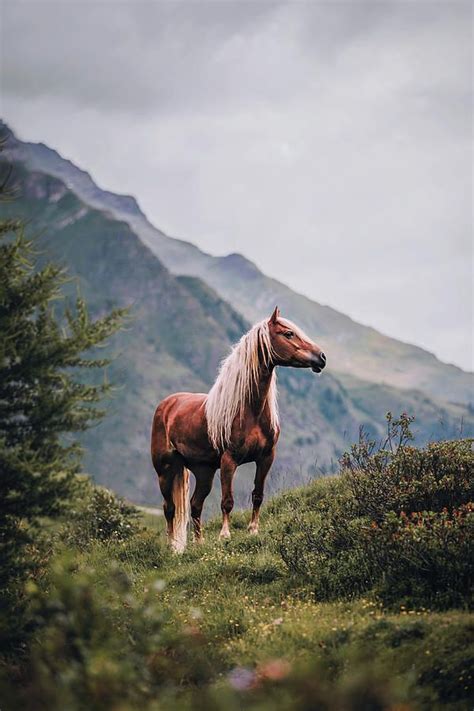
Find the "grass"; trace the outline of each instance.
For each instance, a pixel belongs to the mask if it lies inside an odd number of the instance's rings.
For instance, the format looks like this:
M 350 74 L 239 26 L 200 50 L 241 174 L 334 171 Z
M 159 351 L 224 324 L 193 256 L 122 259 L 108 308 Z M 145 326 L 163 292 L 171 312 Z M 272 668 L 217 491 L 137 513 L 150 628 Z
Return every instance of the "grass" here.
M 258 538 L 246 532 L 250 512 L 236 512 L 232 519 L 232 538 L 226 542 L 218 539 L 220 520 L 211 520 L 205 527 L 205 543 L 190 543 L 182 555 L 173 555 L 166 545 L 163 517 L 141 512 L 138 519 L 124 502 L 116 502 L 103 491 L 84 495 L 74 517 L 52 533 L 54 554 L 42 575 L 30 582 L 28 591 L 33 629 L 28 659 L 16 668 L 17 682 L 4 684 L 4 708 L 102 710 L 215 709 L 359 711 L 385 709 L 469 709 L 473 703 L 474 633 L 470 594 L 463 581 L 472 571 L 466 551 L 472 517 L 473 456 L 471 442 L 429 446 L 423 453 L 407 446 L 389 456 L 354 450 L 359 466 L 352 471 L 349 459 L 343 473 L 279 495 L 265 504 Z M 424 501 L 430 501 L 431 513 L 417 514 Z M 389 511 L 384 509 L 387 491 L 390 495 Z M 440 562 L 448 575 L 438 575 Z
M 245 679 L 232 682 L 238 686 L 246 683 L 243 670 L 250 670 L 256 687 L 240 693 L 256 706 L 276 703 L 269 691 L 260 699 L 262 685 L 283 674 L 287 684 L 304 685 L 303 680 L 317 672 L 328 689 L 337 689 L 344 705 L 347 692 L 350 696 L 376 689 L 377 704 L 410 703 L 409 708 L 467 708 L 472 688 L 473 637 L 474 627 L 471 614 L 465 610 L 437 612 L 422 608 L 410 609 L 401 604 L 397 611 L 385 609 L 375 595 L 370 594 L 354 600 L 319 602 L 310 588 L 290 575 L 278 552 L 278 540 L 275 536 L 275 509 L 284 518 L 290 515 L 295 503 L 303 501 L 308 510 L 341 483 L 336 480 L 318 481 L 304 490 L 278 497 L 270 503 L 262 519 L 262 534 L 251 538 L 244 529 L 249 514 L 239 513 L 234 516 L 232 539 L 224 542 L 217 540 L 218 519 L 209 523 L 204 545 L 190 544 L 182 556 L 171 555 L 164 545 L 164 523 L 162 517 L 143 516 L 147 528 L 129 541 L 107 545 L 97 543 L 75 561 L 79 569 L 94 569 L 97 588 L 106 595 L 109 584 L 108 562 L 117 559 L 131 580 L 134 593 L 143 604 L 150 590 L 158 606 L 168 617 L 168 624 L 189 634 L 202 635 L 205 654 L 213 670 L 212 690 L 219 699 L 236 669 Z M 281 698 L 282 708 L 293 708 L 292 700 Z

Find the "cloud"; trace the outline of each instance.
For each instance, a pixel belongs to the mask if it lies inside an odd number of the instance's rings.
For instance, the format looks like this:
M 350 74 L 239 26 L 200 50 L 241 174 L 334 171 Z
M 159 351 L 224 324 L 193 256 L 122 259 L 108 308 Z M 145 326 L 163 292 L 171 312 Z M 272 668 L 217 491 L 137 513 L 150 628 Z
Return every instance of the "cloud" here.
M 228 83 L 229 71 L 237 81 L 244 79 L 251 62 L 238 65 L 234 60 L 241 50 L 258 36 L 262 23 L 269 24 L 278 4 L 206 3 L 143 2 L 139 3 L 81 2 L 43 2 L 35 4 L 20 2 L 6 2 L 4 6 L 4 24 L 10 30 L 4 33 L 4 92 L 22 97 L 59 97 L 81 107 L 108 108 L 138 115 L 149 110 L 176 112 L 221 101 L 223 92 L 229 97 L 233 96 L 232 78 Z
M 303 292 L 391 335 L 426 346 L 445 359 L 470 367 L 472 361 L 471 210 L 471 90 L 472 82 L 470 5 L 461 3 L 255 3 L 231 2 L 25 3 L 3 2 L 3 113 L 24 139 L 46 141 L 90 171 L 105 188 L 134 193 L 157 227 L 192 240 L 215 254 L 241 250 L 267 272 Z
M 83 2 L 6 0 L 3 4 L 4 93 L 22 97 L 59 97 L 83 107 L 108 108 L 142 115 L 143 110 L 182 112 L 254 104 L 282 104 L 297 95 L 317 95 L 318 90 L 334 73 L 361 75 L 362 83 L 353 84 L 354 91 L 389 92 L 409 84 L 411 73 L 420 83 L 416 63 L 428 63 L 438 82 L 445 80 L 450 88 L 462 80 L 452 62 L 445 62 L 443 48 L 458 60 L 467 47 L 458 41 L 460 30 L 467 37 L 466 8 L 454 2 L 451 6 L 424 4 L 421 12 L 418 3 L 389 4 L 362 3 L 184 2 Z M 433 81 L 428 72 L 423 72 L 426 87 Z M 376 42 L 367 42 L 368 37 L 376 37 Z M 384 82 L 378 80 L 383 72 Z

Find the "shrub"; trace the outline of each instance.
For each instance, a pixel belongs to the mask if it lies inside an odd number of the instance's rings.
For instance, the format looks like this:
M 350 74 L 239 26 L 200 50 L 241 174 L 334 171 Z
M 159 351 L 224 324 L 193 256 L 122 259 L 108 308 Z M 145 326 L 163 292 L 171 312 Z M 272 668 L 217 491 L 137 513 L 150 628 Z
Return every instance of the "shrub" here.
M 66 535 L 68 542 L 82 548 L 86 547 L 95 541 L 123 541 L 131 537 L 138 529 L 138 520 L 139 512 L 135 507 L 105 488 L 93 484 L 88 480 L 81 482 L 68 518 L 66 526 Z
M 376 590 L 385 604 L 392 606 L 401 601 L 413 605 L 424 605 L 442 609 L 452 606 L 471 606 L 473 601 L 470 586 L 474 571 L 469 549 L 469 541 L 473 532 L 474 457 L 471 439 L 430 444 L 421 451 L 409 445 L 411 419 L 404 415 L 394 421 L 389 413 L 387 438 L 380 449 L 363 437 L 342 459 L 344 470 L 342 481 L 347 493 L 335 491 L 317 506 L 320 513 L 309 516 L 304 513 L 287 523 L 279 547 L 281 555 L 289 570 L 311 585 L 318 599 L 351 598 L 369 590 Z
M 340 598 L 354 598 L 373 588 L 383 573 L 380 563 L 380 551 L 376 551 L 376 545 L 380 545 L 371 534 L 370 520 L 366 519 L 345 519 L 336 516 L 326 519 L 318 518 L 317 522 L 298 521 L 296 531 L 284 534 L 280 543 L 280 553 L 290 572 L 301 579 L 311 588 L 317 600 L 330 600 Z
M 198 686 L 209 681 L 212 671 L 204 648 L 205 640 L 196 628 L 182 626 L 173 621 L 160 603 L 163 580 L 151 579 L 144 597 L 140 599 L 133 592 L 130 580 L 121 565 L 111 561 L 101 575 L 106 575 L 107 585 L 105 589 L 97 585 L 97 571 L 91 568 L 78 572 L 70 556 L 57 560 L 54 564 L 47 593 L 32 582 L 27 587 L 35 627 L 30 656 L 22 672 L 22 680 L 17 679 L 15 692 L 8 686 L 3 689 L 3 698 L 14 700 L 16 708 L 41 710 L 84 709 L 96 710 L 146 708 L 158 699 L 178 696 L 181 685 Z
M 359 443 L 341 458 L 343 478 L 353 498 L 352 516 L 369 516 L 375 520 L 381 520 L 387 511 L 403 512 L 436 511 L 449 510 L 474 500 L 474 457 L 473 440 L 469 439 L 430 443 L 425 449 L 418 449 L 408 444 L 412 437 L 410 426 L 413 418 L 403 415 L 396 421 L 389 412 L 387 416 L 387 437 L 379 449 L 361 433 Z
M 390 605 L 405 603 L 414 606 L 426 606 L 439 609 L 468 606 L 472 608 L 473 598 L 474 561 L 472 555 L 472 541 L 474 537 L 474 504 L 466 504 L 450 512 L 425 512 L 395 515 L 387 515 L 382 526 L 376 526 L 370 530 L 373 537 L 371 549 L 375 563 L 382 574 L 376 588 L 382 600 Z
M 60 517 L 70 496 L 75 474 L 79 471 L 82 450 L 75 437 L 77 432 L 86 430 L 103 417 L 104 411 L 97 405 L 111 387 L 105 382 L 94 385 L 89 376 L 91 369 L 103 369 L 109 360 L 97 357 L 97 348 L 104 345 L 121 325 L 125 312 L 118 309 L 93 321 L 83 300 L 78 298 L 74 309 L 68 308 L 62 292 L 68 278 L 60 266 L 49 263 L 42 266 L 32 242 L 25 237 L 25 225 L 19 220 L 6 218 L 3 211 L 0 220 L 0 495 L 2 507 L 0 519 L 0 654 L 10 654 L 12 648 L 23 644 L 23 604 L 22 591 L 25 581 L 39 563 L 32 554 L 37 544 L 38 522 L 45 517 Z M 0 181 L 0 205 L 10 201 L 16 193 L 9 185 L 11 171 L 4 164 Z M 0 152 L 9 137 L 2 124 L 0 128 Z
M 284 537 L 280 545 L 281 555 L 290 571 L 309 582 L 319 600 L 355 597 L 373 588 L 385 604 L 395 606 L 401 602 L 413 606 L 424 606 L 442 609 L 472 605 L 472 582 L 474 569 L 470 546 L 474 532 L 474 517 L 472 503 L 450 512 L 402 514 L 389 513 L 378 523 L 362 518 L 341 522 L 336 526 L 334 521 L 316 526 L 301 522 L 299 534 Z

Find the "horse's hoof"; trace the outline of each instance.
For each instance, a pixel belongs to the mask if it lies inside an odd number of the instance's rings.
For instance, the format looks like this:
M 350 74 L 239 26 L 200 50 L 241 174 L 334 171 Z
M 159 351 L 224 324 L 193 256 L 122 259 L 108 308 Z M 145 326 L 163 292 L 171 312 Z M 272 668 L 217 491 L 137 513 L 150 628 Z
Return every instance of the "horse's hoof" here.
M 174 553 L 178 554 L 182 554 L 185 550 L 186 544 L 181 542 L 177 542 L 173 541 L 172 543 L 171 541 L 170 547 L 173 552 Z
M 251 524 L 250 523 L 247 529 L 247 530 L 250 535 L 258 535 L 259 531 L 258 527 L 256 527 Z
M 220 532 L 219 537 L 220 540 L 225 540 L 230 539 L 230 532 L 226 531 L 224 532 Z

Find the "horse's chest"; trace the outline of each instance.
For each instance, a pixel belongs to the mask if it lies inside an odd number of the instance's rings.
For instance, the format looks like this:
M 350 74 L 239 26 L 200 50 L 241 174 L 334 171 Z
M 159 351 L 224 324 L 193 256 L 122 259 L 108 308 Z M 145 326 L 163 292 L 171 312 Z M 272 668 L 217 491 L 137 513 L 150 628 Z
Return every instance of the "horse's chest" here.
M 260 425 L 255 425 L 247 430 L 244 437 L 240 439 L 237 448 L 238 459 L 243 462 L 250 461 L 254 461 L 273 448 L 274 442 L 274 438 L 271 432 L 266 432 Z

